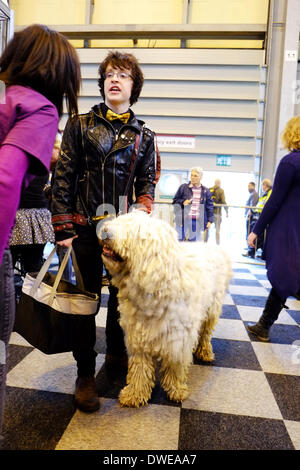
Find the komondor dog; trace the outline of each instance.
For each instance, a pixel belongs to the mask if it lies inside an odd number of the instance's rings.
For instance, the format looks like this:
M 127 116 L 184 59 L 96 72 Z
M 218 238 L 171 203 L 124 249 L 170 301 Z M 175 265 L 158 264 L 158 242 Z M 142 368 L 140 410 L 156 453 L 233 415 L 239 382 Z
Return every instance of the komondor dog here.
M 201 243 L 180 243 L 177 239 L 177 233 L 168 223 L 150 216 L 140 211 L 135 211 L 105 222 L 98 237 L 103 246 L 103 261 L 112 278 L 112 284 L 118 288 L 118 297 L 120 317 L 120 324 L 124 331 L 127 350 L 129 358 L 127 380 L 127 384 L 120 392 L 119 401 L 122 406 L 137 407 L 146 404 L 150 398 L 155 382 L 156 364 L 160 364 L 160 383 L 171 401 L 180 402 L 188 397 L 187 377 L 189 365 L 193 362 L 193 355 L 204 361 L 212 361 L 214 357 L 211 344 L 212 333 L 221 313 L 223 300 L 231 275 L 231 264 L 229 258 L 218 246 Z

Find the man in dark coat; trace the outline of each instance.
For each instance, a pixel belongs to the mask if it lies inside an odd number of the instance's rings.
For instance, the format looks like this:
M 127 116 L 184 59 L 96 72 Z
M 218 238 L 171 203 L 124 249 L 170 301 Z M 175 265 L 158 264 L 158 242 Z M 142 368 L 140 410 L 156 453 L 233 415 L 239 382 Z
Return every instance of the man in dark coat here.
M 209 189 L 200 183 L 202 178 L 203 172 L 201 167 L 192 168 L 191 170 L 190 182 L 181 185 L 178 189 L 173 200 L 175 219 L 176 228 L 179 240 L 182 241 L 187 239 L 190 241 L 200 241 L 202 233 L 209 230 L 210 226 L 214 219 L 213 208 L 213 203 Z M 206 241 L 207 238 L 204 233 L 204 238 Z

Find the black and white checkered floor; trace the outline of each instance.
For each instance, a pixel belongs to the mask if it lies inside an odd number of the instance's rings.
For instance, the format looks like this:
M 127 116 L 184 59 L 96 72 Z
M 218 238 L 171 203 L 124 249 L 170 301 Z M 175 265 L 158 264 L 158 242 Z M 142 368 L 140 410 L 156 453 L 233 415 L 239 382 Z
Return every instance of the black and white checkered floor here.
M 234 276 L 224 303 L 222 316 L 216 328 L 213 339 L 215 358 L 213 365 L 195 364 L 191 367 L 189 380 L 190 396 L 182 405 L 170 403 L 159 385 L 155 387 L 150 404 L 140 409 L 126 409 L 119 406 L 117 398 L 120 387 L 110 384 L 106 378 L 103 366 L 105 350 L 105 336 L 104 331 L 108 290 L 104 288 L 103 303 L 97 318 L 97 381 L 101 405 L 100 410 L 92 415 L 74 410 L 73 395 L 76 367 L 71 353 L 48 356 L 33 348 L 14 332 L 11 338 L 6 403 L 4 422 L 4 440 L 2 449 L 127 450 L 209 450 L 271 449 L 300 450 L 300 302 L 290 298 L 287 302 L 290 310 L 284 310 L 271 331 L 271 343 L 262 343 L 247 332 L 245 325 L 248 321 L 256 321 L 260 316 L 270 288 L 264 266 L 234 263 Z

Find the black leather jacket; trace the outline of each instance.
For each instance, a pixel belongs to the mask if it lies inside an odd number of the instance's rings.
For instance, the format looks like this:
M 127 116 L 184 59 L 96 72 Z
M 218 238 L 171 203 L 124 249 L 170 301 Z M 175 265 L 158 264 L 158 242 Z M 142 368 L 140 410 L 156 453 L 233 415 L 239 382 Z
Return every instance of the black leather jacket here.
M 145 127 L 143 121 L 138 120 L 131 110 L 131 117 L 127 124 L 123 124 L 118 133 L 110 122 L 106 120 L 102 114 L 100 105 L 95 105 L 89 113 L 70 118 L 67 123 L 64 132 L 60 156 L 58 160 L 52 180 L 52 199 L 51 208 L 53 219 L 52 219 L 57 241 L 76 235 L 76 222 L 84 226 L 84 218 L 90 220 L 96 213 L 98 207 L 103 204 L 109 204 L 114 206 L 116 215 L 119 211 L 119 197 L 124 194 L 131 170 L 136 137 L 143 130 L 138 158 L 135 171 L 135 183 L 131 183 L 128 193 L 128 203 L 132 203 L 134 185 L 135 201 L 148 206 L 153 201 L 155 186 L 155 164 L 154 133 Z M 75 214 L 84 216 L 81 221 L 73 215 Z

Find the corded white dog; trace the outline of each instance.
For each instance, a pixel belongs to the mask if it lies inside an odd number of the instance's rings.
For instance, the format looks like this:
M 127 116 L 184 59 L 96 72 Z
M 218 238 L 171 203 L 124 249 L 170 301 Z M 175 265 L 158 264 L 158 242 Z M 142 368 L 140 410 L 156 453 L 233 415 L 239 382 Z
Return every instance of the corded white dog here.
M 160 377 L 162 386 L 171 400 L 180 402 L 188 396 L 187 378 L 188 368 L 193 360 L 193 351 L 197 358 L 206 361 L 212 361 L 214 357 L 211 344 L 211 335 L 221 313 L 223 300 L 232 273 L 230 259 L 219 246 L 202 243 L 178 243 L 176 231 L 166 222 L 149 216 L 141 211 L 135 211 L 106 222 L 98 236 L 104 247 L 102 257 L 105 265 L 112 277 L 112 284 L 118 288 L 120 323 L 125 333 L 125 340 L 129 358 L 127 380 L 127 384 L 120 392 L 119 401 L 122 406 L 137 407 L 148 403 L 155 383 L 156 362 L 160 361 Z

